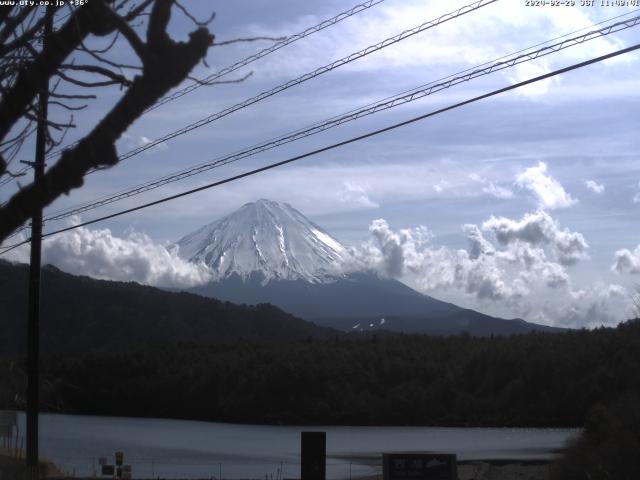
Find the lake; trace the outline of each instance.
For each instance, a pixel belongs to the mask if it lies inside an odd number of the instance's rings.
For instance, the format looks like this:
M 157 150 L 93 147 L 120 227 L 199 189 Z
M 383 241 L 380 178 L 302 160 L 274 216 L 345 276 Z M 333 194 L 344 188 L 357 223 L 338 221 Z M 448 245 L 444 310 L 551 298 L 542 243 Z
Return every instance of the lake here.
M 381 474 L 380 457 L 381 452 L 432 451 L 454 453 L 462 460 L 485 459 L 550 459 L 567 440 L 579 432 L 575 429 L 466 428 L 402 427 L 359 427 L 321 426 L 307 427 L 244 425 L 177 420 L 42 414 L 40 418 L 40 455 L 70 474 L 91 475 L 99 469 L 99 457 L 107 457 L 111 465 L 116 451 L 124 451 L 124 463 L 132 466 L 134 478 L 258 478 L 276 480 L 299 477 L 300 431 L 327 431 L 327 477 L 336 479 Z M 19 414 L 20 433 L 25 432 L 25 416 Z

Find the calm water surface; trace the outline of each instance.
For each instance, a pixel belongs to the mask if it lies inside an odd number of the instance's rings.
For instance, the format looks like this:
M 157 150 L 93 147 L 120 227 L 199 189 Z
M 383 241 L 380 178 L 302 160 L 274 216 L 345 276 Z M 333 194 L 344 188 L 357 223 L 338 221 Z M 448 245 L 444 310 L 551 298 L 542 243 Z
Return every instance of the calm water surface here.
M 333 426 L 299 427 L 244 425 L 175 420 L 42 414 L 40 422 L 40 456 L 51 460 L 63 470 L 75 475 L 92 475 L 100 457 L 107 457 L 112 464 L 114 451 L 123 450 L 126 464 L 130 464 L 135 478 L 260 478 L 264 479 L 299 478 L 300 431 L 317 430 L 327 432 L 327 478 L 347 478 L 380 473 L 380 453 L 385 452 L 432 451 L 456 453 L 460 459 L 548 459 L 578 431 L 573 429 L 436 428 L 428 427 L 341 427 Z M 24 415 L 20 415 L 20 431 L 24 432 Z

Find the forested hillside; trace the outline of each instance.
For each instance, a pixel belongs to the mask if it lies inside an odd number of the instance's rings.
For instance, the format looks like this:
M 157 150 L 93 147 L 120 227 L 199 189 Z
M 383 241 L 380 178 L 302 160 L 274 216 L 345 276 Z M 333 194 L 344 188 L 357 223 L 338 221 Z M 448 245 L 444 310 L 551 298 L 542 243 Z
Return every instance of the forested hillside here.
M 640 322 L 634 320 L 613 329 L 573 331 L 558 334 L 538 333 L 512 337 L 476 338 L 465 335 L 447 338 L 413 335 L 375 337 L 367 341 L 346 341 L 343 336 L 321 341 L 273 344 L 240 343 L 233 346 L 208 346 L 186 345 L 115 354 L 99 353 L 51 356 L 44 361 L 45 401 L 49 408 L 71 413 L 165 417 L 237 422 L 278 423 L 506 426 L 581 426 L 589 409 L 597 404 L 610 404 L 620 397 L 640 392 Z M 8 374 L 9 361 L 2 362 L 4 375 L 16 377 L 17 368 Z M 2 397 L 10 403 L 11 394 Z
M 333 331 L 301 320 L 271 305 L 243 306 L 186 293 L 169 292 L 131 282 L 106 281 L 68 274 L 48 265 L 43 268 L 40 327 L 42 348 L 45 353 L 65 353 L 95 351 L 111 352 L 186 342 L 205 344 L 233 343 L 242 340 L 260 342 L 305 340 L 309 337 L 322 338 L 334 335 Z M 28 265 L 0 262 L 0 303 L 2 310 L 0 317 L 0 354 L 22 354 L 26 347 L 26 334 Z

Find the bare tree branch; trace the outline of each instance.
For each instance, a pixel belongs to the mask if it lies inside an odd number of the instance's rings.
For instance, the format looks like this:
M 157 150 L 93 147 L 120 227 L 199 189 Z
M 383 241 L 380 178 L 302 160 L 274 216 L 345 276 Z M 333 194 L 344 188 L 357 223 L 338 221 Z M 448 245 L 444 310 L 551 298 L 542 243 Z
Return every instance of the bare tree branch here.
M 16 135 L 8 140 L 7 140 L 0 142 L 0 147 L 4 147 L 6 145 L 14 142 L 24 136 L 29 129 L 31 125 L 31 122 L 28 122 Z
M 120 33 L 125 37 L 140 59 L 144 61 L 147 54 L 146 47 L 144 43 L 130 25 L 128 24 L 126 20 L 113 11 L 109 11 L 110 18 Z
M 67 82 L 81 87 L 90 88 L 107 86 L 117 84 L 121 84 L 121 82 L 117 80 L 97 81 L 85 81 L 73 78 L 69 76 L 61 71 L 57 71 L 55 75 Z
M 18 14 L 14 17 L 7 16 L 4 20 L 5 27 L 0 32 L 0 42 L 4 42 L 9 38 L 28 16 L 33 10 L 34 6 L 25 6 L 24 8 L 18 9 Z M 7 9 L 8 11 L 11 9 Z
M 154 0 L 144 0 L 141 4 L 134 8 L 124 16 L 125 21 L 130 21 L 136 18 L 141 15 L 148 6 L 152 4 Z M 116 11 L 120 9 L 121 8 L 117 8 Z M 125 3 L 127 2 L 123 2 L 123 4 Z
M 32 26 L 13 41 L 3 45 L 0 45 L 0 56 L 6 55 L 16 49 L 26 45 L 30 41 L 31 41 L 36 33 L 41 30 L 44 24 L 45 20 L 45 15 L 41 19 Z
M 64 123 L 55 122 L 49 119 L 48 118 L 45 122 L 47 126 L 55 129 L 56 130 L 62 130 L 66 128 L 71 128 L 76 126 L 71 123 Z M 33 113 L 26 112 L 25 117 L 35 122 L 39 120 L 37 113 L 31 114 Z
M 0 138 L 4 138 L 12 126 L 22 115 L 29 104 L 33 102 L 43 82 L 54 74 L 64 60 L 90 32 L 100 31 L 100 27 L 96 26 L 106 11 L 111 11 L 105 4 L 103 0 L 93 0 L 78 9 L 74 17 L 58 31 L 52 34 L 47 46 L 33 62 L 29 67 L 21 71 L 11 89 L 2 98 L 0 102 Z
M 88 49 L 82 43 L 79 50 L 88 54 L 95 59 L 102 63 L 104 63 L 119 69 L 127 69 L 142 70 L 142 66 L 132 65 L 114 62 L 100 55 L 101 51 Z
M 122 17 L 110 8 L 102 8 L 100 12 L 107 15 L 107 23 L 120 31 L 124 37 L 140 43 L 133 50 L 140 52 L 143 69 L 140 75 L 136 76 L 119 101 L 105 117 L 81 140 L 73 147 L 63 151 L 59 159 L 44 175 L 40 180 L 20 189 L 0 210 L 0 241 L 4 240 L 7 236 L 31 217 L 36 210 L 48 205 L 61 195 L 81 186 L 86 173 L 92 169 L 108 167 L 116 164 L 118 160 L 115 142 L 143 112 L 171 89 L 181 83 L 189 73 L 205 56 L 214 39 L 206 28 L 201 27 L 190 33 L 188 42 L 174 42 L 166 32 L 174 0 L 155 0 L 150 14 L 147 32 L 146 44 L 136 35 L 132 38 L 129 26 Z M 96 11 L 84 9 L 83 21 L 89 22 L 92 28 L 82 23 L 78 17 L 78 31 L 75 36 L 65 39 L 71 44 L 61 43 L 60 30 L 52 48 L 41 53 L 48 61 L 38 58 L 34 60 L 34 65 L 39 62 L 39 71 L 50 75 L 65 75 L 56 72 L 71 47 L 75 48 L 90 30 L 97 30 L 101 35 L 108 30 L 104 24 L 95 28 L 96 18 L 91 15 Z M 23 114 L 33 97 L 23 94 L 19 109 Z M 0 108 L 16 116 L 17 106 L 12 105 L 13 110 L 6 107 L 4 96 Z M 0 136 L 3 128 L 14 124 L 0 121 Z M 106 5 L 100 0 L 94 0 L 88 5 Z M 28 88 L 32 84 L 22 79 L 23 87 Z M 74 14 L 79 17 L 84 6 Z
M 0 9 L 0 24 L 4 24 L 9 16 L 11 15 L 12 9 L 13 8 L 3 8 L 5 9 Z M 4 41 L 5 39 L 4 37 L 0 37 L 0 42 Z
M 111 79 L 111 80 L 124 86 L 131 86 L 131 80 L 106 68 L 96 65 L 87 65 L 65 64 L 60 65 L 61 70 L 67 70 L 82 71 L 101 75 Z
M 102 49 L 88 49 L 84 44 L 84 42 L 81 42 L 80 47 L 80 49 L 88 53 L 93 54 L 93 53 L 98 54 L 102 54 L 107 52 L 110 51 L 117 41 L 121 33 L 117 32 L 116 32 L 109 44 L 104 48 Z
M 201 21 L 197 20 L 191 13 L 176 0 L 175 4 L 178 9 L 189 19 L 198 27 L 206 27 L 214 20 L 216 15 L 215 11 L 212 12 L 210 16 L 207 20 Z
M 90 94 L 86 95 L 74 94 L 62 94 L 54 92 L 49 92 L 49 96 L 54 98 L 69 99 L 94 99 L 98 97 L 95 95 Z
M 62 102 L 56 101 L 50 101 L 49 104 L 52 105 L 56 105 L 70 111 L 77 111 L 82 110 L 88 107 L 88 106 L 89 105 L 85 104 L 78 106 L 74 106 L 68 105 Z

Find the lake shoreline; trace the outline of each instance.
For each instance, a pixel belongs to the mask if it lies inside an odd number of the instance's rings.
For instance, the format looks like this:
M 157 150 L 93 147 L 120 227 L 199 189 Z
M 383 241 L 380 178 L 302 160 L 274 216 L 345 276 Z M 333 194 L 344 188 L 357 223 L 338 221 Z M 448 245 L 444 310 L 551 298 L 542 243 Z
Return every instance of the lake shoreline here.
M 513 478 L 519 478 L 529 480 L 547 480 L 553 460 L 540 460 L 490 459 L 459 461 L 457 465 L 458 475 L 458 480 L 505 480 Z M 45 478 L 53 480 L 91 480 L 96 477 L 90 476 L 84 477 L 68 476 L 51 461 L 41 460 L 43 470 L 47 472 Z M 20 467 L 25 458 L 18 458 L 0 451 L 0 472 L 4 472 L 4 467 L 13 467 L 10 471 L 14 473 L 18 472 L 15 467 Z M 166 477 L 175 480 L 210 480 L 212 476 L 199 478 L 183 477 L 178 473 L 173 477 Z M 381 480 L 382 476 L 378 473 L 374 475 L 358 476 L 352 477 L 357 480 Z M 242 479 L 234 478 L 234 480 L 262 480 L 262 477 L 248 478 Z M 149 477 L 139 477 L 138 480 L 145 480 Z
M 160 420 L 171 422 L 187 422 L 234 426 L 254 426 L 259 427 L 316 429 L 321 428 L 423 428 L 454 429 L 531 430 L 582 430 L 583 426 L 570 424 L 533 426 L 526 424 L 503 424 L 463 423 L 455 424 L 443 423 L 423 424 L 417 423 L 413 424 L 393 423 L 320 423 L 303 422 L 299 423 L 269 422 L 256 422 L 248 420 L 223 420 L 174 416 L 144 416 L 107 414 L 41 409 L 39 415 L 81 417 L 101 419 Z M 25 410 L 0 409 L 0 411 L 14 411 L 25 415 Z
M 332 480 L 369 477 L 382 478 L 381 453 L 424 452 L 456 453 L 462 471 L 491 470 L 496 472 L 515 469 L 540 470 L 557 457 L 567 441 L 580 433 L 575 429 L 546 429 L 415 427 L 276 426 L 213 423 L 207 422 L 123 417 L 82 416 L 58 414 L 40 414 L 40 456 L 50 461 L 64 473 L 89 478 L 99 467 L 101 459 L 113 466 L 115 452 L 124 451 L 124 464 L 131 465 L 135 478 L 183 478 L 264 479 L 266 475 L 275 478 L 298 478 L 300 474 L 300 440 L 302 431 L 325 431 L 327 440 L 327 478 Z M 25 416 L 21 412 L 18 416 L 19 430 L 25 430 Z

